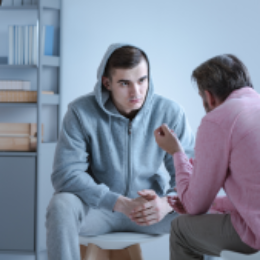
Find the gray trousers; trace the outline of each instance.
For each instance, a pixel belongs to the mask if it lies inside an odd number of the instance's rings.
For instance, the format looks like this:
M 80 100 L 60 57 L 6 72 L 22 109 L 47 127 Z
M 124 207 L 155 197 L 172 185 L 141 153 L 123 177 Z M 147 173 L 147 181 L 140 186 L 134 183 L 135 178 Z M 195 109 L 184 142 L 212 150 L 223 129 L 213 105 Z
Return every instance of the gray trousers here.
M 223 250 L 227 250 L 247 254 L 251 254 L 257 252 L 257 250 L 250 247 L 242 241 L 232 225 L 230 215 L 226 214 L 208 214 L 204 215 L 193 216 L 189 215 L 183 215 L 178 217 L 173 220 L 172 225 L 170 239 L 170 260 L 189 260 L 198 259 L 202 260 L 204 255 L 220 256 L 220 252 Z
M 80 260 L 79 241 L 78 236 L 80 234 L 88 236 L 93 236 L 113 232 L 135 232 L 151 234 L 169 234 L 172 220 L 177 216 L 177 213 L 168 214 L 161 222 L 150 226 L 139 226 L 133 222 L 123 214 L 118 212 L 112 212 L 104 210 L 99 210 L 90 208 L 85 204 L 76 196 L 71 193 L 63 193 L 59 193 L 54 195 L 48 207 L 46 217 L 47 239 L 48 260 Z

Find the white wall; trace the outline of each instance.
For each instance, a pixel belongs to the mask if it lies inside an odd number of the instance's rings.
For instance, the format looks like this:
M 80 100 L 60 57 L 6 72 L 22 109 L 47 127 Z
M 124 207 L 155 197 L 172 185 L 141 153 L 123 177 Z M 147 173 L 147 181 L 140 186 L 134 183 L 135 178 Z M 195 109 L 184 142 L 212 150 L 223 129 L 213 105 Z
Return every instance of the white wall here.
M 170 97 L 184 106 L 193 130 L 196 131 L 204 112 L 195 86 L 191 85 L 190 76 L 193 69 L 208 58 L 225 53 L 233 53 L 243 60 L 250 71 L 255 88 L 260 92 L 260 35 L 259 31 L 260 17 L 260 0 L 254 0 L 184 0 L 180 1 L 174 0 L 133 0 L 129 1 L 117 0 L 97 0 L 93 1 L 87 0 L 63 0 L 62 35 L 62 88 L 64 89 L 62 99 L 62 115 L 66 112 L 67 104 L 77 97 L 91 91 L 95 85 L 97 67 L 108 45 L 115 42 L 127 42 L 142 47 L 147 53 L 151 62 L 153 79 L 157 93 Z M 152 260 L 159 259 L 168 259 L 168 238 L 163 238 L 155 245 L 144 244 L 144 258 Z

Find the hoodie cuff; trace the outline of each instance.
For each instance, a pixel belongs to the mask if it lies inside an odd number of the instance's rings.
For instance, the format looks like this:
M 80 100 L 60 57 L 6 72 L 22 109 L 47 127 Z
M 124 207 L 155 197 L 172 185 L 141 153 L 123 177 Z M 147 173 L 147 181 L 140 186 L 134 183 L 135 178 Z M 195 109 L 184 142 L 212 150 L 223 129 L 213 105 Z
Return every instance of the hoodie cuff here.
M 102 208 L 108 210 L 112 212 L 114 208 L 115 204 L 118 199 L 120 195 L 120 194 L 109 191 L 110 192 L 107 192 L 101 201 L 99 205 L 99 208 Z

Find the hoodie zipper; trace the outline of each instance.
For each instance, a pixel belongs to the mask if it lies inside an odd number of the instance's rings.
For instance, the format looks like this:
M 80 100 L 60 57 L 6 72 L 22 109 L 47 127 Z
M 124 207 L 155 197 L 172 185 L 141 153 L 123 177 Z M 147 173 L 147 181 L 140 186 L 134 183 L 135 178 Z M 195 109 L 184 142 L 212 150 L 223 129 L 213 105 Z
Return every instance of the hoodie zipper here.
M 132 127 L 132 123 L 133 122 L 129 121 L 128 128 L 128 171 L 126 183 L 126 191 L 125 195 L 128 196 L 129 191 L 130 187 L 131 171 L 131 139 Z

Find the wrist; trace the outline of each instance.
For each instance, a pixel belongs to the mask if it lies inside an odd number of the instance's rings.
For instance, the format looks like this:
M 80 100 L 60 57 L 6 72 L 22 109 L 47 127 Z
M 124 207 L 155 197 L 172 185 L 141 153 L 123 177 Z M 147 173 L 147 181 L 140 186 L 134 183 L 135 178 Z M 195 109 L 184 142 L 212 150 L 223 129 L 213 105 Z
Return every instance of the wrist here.
M 131 203 L 131 199 L 128 198 L 123 196 L 119 196 L 117 201 L 116 202 L 113 210 L 119 212 L 124 213 L 126 208 L 130 207 L 129 206 L 130 201 Z
M 173 209 L 168 202 L 168 201 L 167 197 L 164 197 L 162 198 L 165 204 L 165 206 L 167 214 L 173 211 Z
M 182 147 L 178 147 L 177 149 L 173 149 L 168 152 L 170 154 L 173 156 L 174 154 L 180 152 L 184 153 L 184 151 Z

